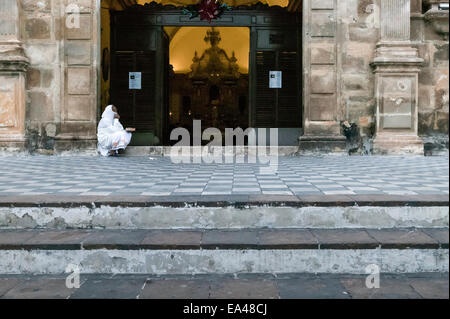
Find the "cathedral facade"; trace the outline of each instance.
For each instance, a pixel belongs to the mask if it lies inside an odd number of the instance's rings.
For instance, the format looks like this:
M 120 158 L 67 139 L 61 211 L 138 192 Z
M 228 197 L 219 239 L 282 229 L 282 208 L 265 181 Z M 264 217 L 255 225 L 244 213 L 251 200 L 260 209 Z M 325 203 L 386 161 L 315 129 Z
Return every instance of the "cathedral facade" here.
M 449 75 L 448 0 L 238 0 L 222 1 L 229 9 L 210 21 L 194 16 L 189 10 L 198 0 L 159 0 L 155 2 L 135 0 L 1 0 L 0 6 L 0 152 L 25 151 L 52 154 L 74 151 L 95 150 L 97 124 L 102 111 L 108 103 L 117 105 L 125 121 L 135 125 L 143 132 L 136 145 L 161 146 L 170 144 L 168 137 L 173 126 L 189 126 L 189 120 L 198 119 L 213 127 L 278 127 L 284 139 L 279 144 L 296 147 L 305 152 L 346 152 L 353 154 L 435 154 L 448 151 L 449 97 Z M 194 39 L 185 28 L 200 28 L 201 39 Z M 196 48 L 193 42 L 204 41 L 207 48 Z M 182 49 L 191 43 L 193 52 Z

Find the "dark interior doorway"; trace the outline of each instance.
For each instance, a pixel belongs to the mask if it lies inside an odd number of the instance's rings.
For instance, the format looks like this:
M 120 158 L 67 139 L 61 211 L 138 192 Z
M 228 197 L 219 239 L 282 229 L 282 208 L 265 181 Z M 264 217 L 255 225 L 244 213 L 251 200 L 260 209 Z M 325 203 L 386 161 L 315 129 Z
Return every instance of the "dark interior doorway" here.
M 222 130 L 226 127 L 279 128 L 279 145 L 296 145 L 302 125 L 301 72 L 301 15 L 297 12 L 288 12 L 285 8 L 257 5 L 250 7 L 240 7 L 224 15 L 210 24 L 198 19 L 189 19 L 176 7 L 150 4 L 145 6 L 134 6 L 123 11 L 111 11 L 111 74 L 110 97 L 111 103 L 117 104 L 125 126 L 134 126 L 139 130 L 133 135 L 132 145 L 170 145 L 170 131 L 177 126 L 185 127 L 189 129 L 193 119 L 202 119 L 202 127 L 217 127 Z M 205 77 L 205 72 L 176 73 L 170 62 L 170 52 L 171 36 L 166 27 L 181 29 L 185 27 L 200 27 L 206 36 L 216 28 L 225 27 L 231 28 L 238 27 L 248 29 L 249 35 L 248 73 L 240 73 L 238 80 L 233 76 L 233 62 L 236 57 L 229 50 L 224 64 L 228 68 L 225 72 L 222 67 L 218 67 L 219 73 L 211 72 Z M 134 72 L 139 73 L 141 81 L 139 89 L 130 89 L 130 74 Z M 272 86 L 270 79 L 271 70 L 282 74 L 279 86 Z M 193 68 L 206 64 L 200 61 L 204 52 L 197 52 L 197 56 L 190 56 Z M 214 34 L 208 36 L 214 41 Z

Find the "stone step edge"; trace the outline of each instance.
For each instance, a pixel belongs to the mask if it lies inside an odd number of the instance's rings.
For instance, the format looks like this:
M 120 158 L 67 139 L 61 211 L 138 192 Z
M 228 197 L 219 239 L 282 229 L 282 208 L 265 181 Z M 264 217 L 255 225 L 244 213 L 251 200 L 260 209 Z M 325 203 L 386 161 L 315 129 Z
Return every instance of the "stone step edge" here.
M 401 206 L 420 207 L 438 207 L 449 206 L 449 195 L 443 195 L 319 195 L 202 195 L 195 196 L 189 195 L 152 196 L 130 195 L 84 196 L 38 195 L 31 196 L 0 196 L 0 207 L 61 207 L 65 208 L 80 207 L 96 208 L 102 206 L 121 207 L 152 207 L 156 206 L 167 207 L 184 207 L 188 205 L 198 207 L 231 207 L 244 208 L 249 206 L 300 207 L 339 207 L 362 206 L 397 207 Z
M 63 230 L 59 231 L 49 230 L 0 230 L 0 251 L 13 250 L 96 250 L 104 249 L 113 250 L 214 250 L 218 249 L 233 250 L 296 250 L 334 249 L 338 250 L 359 249 L 449 249 L 449 228 L 409 228 L 407 229 L 282 229 L 232 230 Z

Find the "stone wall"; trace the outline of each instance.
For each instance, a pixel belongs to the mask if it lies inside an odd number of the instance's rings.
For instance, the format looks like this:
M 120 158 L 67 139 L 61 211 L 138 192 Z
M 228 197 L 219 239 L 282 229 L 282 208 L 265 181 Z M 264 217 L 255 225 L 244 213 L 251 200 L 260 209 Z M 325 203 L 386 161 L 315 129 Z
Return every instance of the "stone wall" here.
M 339 13 L 340 33 L 338 41 L 340 47 L 341 97 L 340 101 L 345 111 L 345 117 L 348 122 L 343 125 L 344 135 L 348 135 L 347 148 L 350 153 L 363 154 L 372 153 L 372 142 L 375 132 L 376 113 L 375 78 L 371 64 L 374 58 L 376 45 L 379 40 L 380 29 L 380 0 L 347 0 L 340 2 Z M 448 150 L 449 97 L 448 84 L 449 48 L 448 35 L 438 33 L 427 18 L 425 13 L 430 9 L 429 1 L 411 0 L 411 36 L 412 46 L 419 50 L 419 56 L 425 61 L 419 74 L 419 135 L 424 140 L 426 153 L 437 153 Z
M 420 57 L 424 59 L 424 64 L 419 75 L 419 135 L 424 139 L 426 152 L 435 152 L 444 149 L 448 149 L 449 111 L 449 48 L 448 33 L 446 35 L 438 32 L 429 16 L 431 7 L 430 1 L 423 1 L 417 0 L 413 2 L 417 5 L 412 6 L 412 21 L 411 36 L 414 46 L 418 48 Z M 447 33 L 448 31 L 448 19 L 447 22 Z
M 340 45 L 341 75 L 341 103 L 345 112 L 345 118 L 348 123 L 343 124 L 344 134 L 348 136 L 347 148 L 350 153 L 371 153 L 371 140 L 375 131 L 375 111 L 376 103 L 374 91 L 375 79 L 371 65 L 374 57 L 375 47 L 379 39 L 380 27 L 380 8 L 377 0 L 347 0 L 344 2 L 340 0 L 340 33 L 338 41 Z
M 27 74 L 27 81 L 26 90 L 27 96 L 26 129 L 28 150 L 49 153 L 56 151 L 72 150 L 77 147 L 86 148 L 91 148 L 95 145 L 96 113 L 96 91 L 97 81 L 95 48 L 97 48 L 94 10 L 96 1 L 90 0 L 20 0 L 22 8 L 22 14 L 21 25 L 25 52 L 30 61 L 30 65 Z M 72 18 L 70 4 L 77 4 L 80 11 L 80 28 L 76 27 L 76 21 Z
M 60 118 L 60 88 L 62 83 L 60 75 L 60 59 L 59 50 L 61 45 L 60 40 L 59 5 L 55 5 L 55 1 L 49 0 L 38 1 L 30 0 L 21 0 L 22 10 L 21 26 L 22 30 L 22 38 L 26 55 L 29 59 L 30 63 L 27 74 L 26 89 L 27 98 L 26 113 L 26 124 L 27 148 L 31 150 L 40 150 L 50 152 L 54 150 L 54 140 Z

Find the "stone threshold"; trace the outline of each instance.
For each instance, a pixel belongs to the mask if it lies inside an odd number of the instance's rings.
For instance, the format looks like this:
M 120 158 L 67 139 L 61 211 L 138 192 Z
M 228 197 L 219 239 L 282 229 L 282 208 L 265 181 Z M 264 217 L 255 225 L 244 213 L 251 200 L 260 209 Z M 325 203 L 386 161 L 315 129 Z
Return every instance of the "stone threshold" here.
M 320 250 L 395 249 L 401 250 L 410 249 L 449 249 L 449 228 L 402 228 L 400 229 L 277 229 L 208 230 L 61 230 L 0 230 L 0 251 L 13 250 L 47 250 L 51 251 L 64 250 L 180 250 L 283 250 Z
M 298 196 L 292 195 L 200 195 L 196 196 L 188 195 L 152 196 L 130 195 L 95 196 L 72 196 L 50 195 L 15 196 L 0 196 L 0 207 L 60 207 L 64 208 L 83 207 L 94 208 L 103 206 L 118 207 L 152 207 L 156 206 L 167 207 L 184 207 L 188 206 L 201 207 L 230 207 L 243 208 L 251 206 L 296 207 L 349 207 L 353 206 L 398 207 L 408 206 L 413 207 L 442 207 L 449 206 L 449 195 L 410 195 L 406 196 L 396 195 L 302 195 Z

